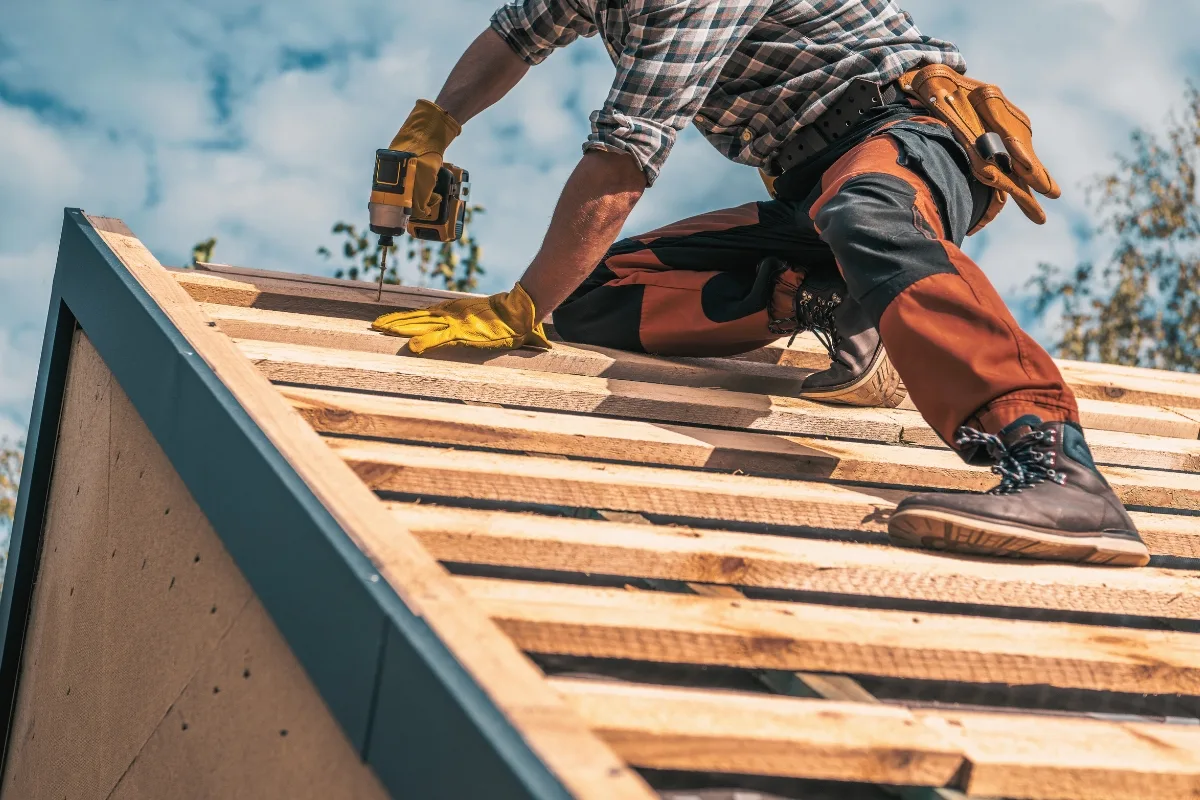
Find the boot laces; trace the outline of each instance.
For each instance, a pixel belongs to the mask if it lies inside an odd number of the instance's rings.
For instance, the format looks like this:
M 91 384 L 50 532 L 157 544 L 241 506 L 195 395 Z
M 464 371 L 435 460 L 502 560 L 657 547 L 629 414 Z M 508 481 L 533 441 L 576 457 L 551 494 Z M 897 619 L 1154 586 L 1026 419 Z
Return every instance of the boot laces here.
M 831 359 L 846 366 L 840 357 L 841 337 L 837 329 L 834 312 L 842 299 L 838 293 L 834 292 L 826 299 L 807 290 L 802 289 L 795 294 L 794 308 L 797 322 L 797 327 L 789 340 L 789 347 L 800 332 L 807 330 L 812 332 L 817 339 L 826 349 Z
M 955 444 L 960 448 L 975 446 L 984 446 L 994 463 L 990 470 L 1001 478 L 1000 483 L 987 492 L 996 495 L 1011 495 L 1049 480 L 1060 485 L 1066 482 L 1066 475 L 1055 470 L 1055 453 L 1051 446 L 1056 442 L 1054 430 L 1033 430 L 1007 445 L 1000 437 L 963 426 L 957 433 Z

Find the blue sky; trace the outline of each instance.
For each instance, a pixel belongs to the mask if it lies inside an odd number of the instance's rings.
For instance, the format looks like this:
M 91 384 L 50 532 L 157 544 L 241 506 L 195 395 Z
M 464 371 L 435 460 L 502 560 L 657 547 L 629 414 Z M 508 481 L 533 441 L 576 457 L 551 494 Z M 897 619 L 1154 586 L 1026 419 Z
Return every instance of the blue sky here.
M 165 264 L 183 263 L 196 240 L 218 236 L 217 260 L 246 266 L 328 274 L 334 267 L 314 255 L 335 220 L 363 221 L 371 153 L 387 142 L 417 97 L 433 97 L 457 55 L 484 26 L 497 0 L 287 2 L 125 0 L 91 3 L 45 0 L 37 3 L 6 2 L 0 14 L 0 436 L 21 436 L 26 426 L 63 206 L 123 218 Z M 1189 78 L 1200 79 L 1200 4 L 1190 0 L 1011 0 L 996 4 L 954 0 L 900 0 L 925 32 L 959 43 L 975 76 L 1000 83 L 1034 118 L 1040 150 L 1067 193 L 1039 229 L 1011 210 L 967 248 L 1010 298 L 1043 259 L 1065 264 L 1098 250 L 1090 239 L 1082 187 L 1088 176 L 1109 165 L 1134 125 L 1158 129 Z M 578 158 L 590 111 L 602 102 L 613 71 L 600 44 L 582 40 L 535 69 L 506 101 L 470 124 L 449 155 L 471 171 L 476 200 L 489 208 L 476 230 L 484 246 L 487 291 L 506 288 L 536 250 L 562 183 Z M 763 197 L 754 171 L 725 162 L 693 131 L 682 136 L 659 181 L 634 212 L 630 233 L 694 213 Z

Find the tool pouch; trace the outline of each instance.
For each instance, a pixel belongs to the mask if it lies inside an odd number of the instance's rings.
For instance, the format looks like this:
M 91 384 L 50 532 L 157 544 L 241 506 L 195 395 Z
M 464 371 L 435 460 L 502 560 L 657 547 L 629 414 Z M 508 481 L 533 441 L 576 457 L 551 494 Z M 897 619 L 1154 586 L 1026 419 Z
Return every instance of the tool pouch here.
M 1037 157 L 1032 144 L 1032 128 L 1028 116 L 1008 100 L 998 87 L 969 78 L 944 65 L 931 65 L 903 74 L 898 84 L 904 92 L 920 101 L 935 117 L 947 125 L 968 154 L 973 175 L 981 182 L 994 189 L 989 207 L 969 233 L 976 233 L 997 216 L 1010 194 L 1029 219 L 1038 224 L 1046 222 L 1045 213 L 1033 194 L 1034 190 L 1052 199 L 1060 196 L 1060 189 Z

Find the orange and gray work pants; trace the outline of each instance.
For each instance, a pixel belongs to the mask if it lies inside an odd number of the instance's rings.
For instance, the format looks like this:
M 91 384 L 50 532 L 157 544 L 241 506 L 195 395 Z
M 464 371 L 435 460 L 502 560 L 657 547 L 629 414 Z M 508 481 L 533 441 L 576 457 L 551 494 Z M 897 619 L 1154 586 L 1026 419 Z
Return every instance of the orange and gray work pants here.
M 590 277 L 553 314 L 554 325 L 564 340 L 666 355 L 715 356 L 748 351 L 776 341 L 767 320 L 790 308 L 792 285 L 779 285 L 757 268 L 767 255 L 782 259 L 804 276 L 842 276 L 850 293 L 875 323 L 889 355 L 923 417 L 946 442 L 953 442 L 956 429 L 964 423 L 993 434 L 1027 413 L 1049 421 L 1079 422 L 1075 397 L 1046 351 L 1022 330 L 986 276 L 959 246 L 988 199 L 987 189 L 970 176 L 965 154 L 944 124 L 918 115 L 883 127 L 850 149 L 804 187 L 803 198 L 780 191 L 779 198 L 697 216 L 615 244 Z

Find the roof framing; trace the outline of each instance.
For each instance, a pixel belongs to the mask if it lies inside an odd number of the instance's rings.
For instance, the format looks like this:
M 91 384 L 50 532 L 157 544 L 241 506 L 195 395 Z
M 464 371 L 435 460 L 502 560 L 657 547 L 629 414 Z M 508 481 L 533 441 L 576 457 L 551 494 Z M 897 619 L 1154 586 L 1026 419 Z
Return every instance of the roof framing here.
M 647 798 L 653 796 L 643 782 L 592 733 L 494 623 L 478 610 L 416 540 L 223 334 L 212 329 L 195 304 L 121 221 L 66 210 L 43 348 L 0 616 L 4 634 L 0 659 L 0 705 L 7 749 L 57 436 L 71 337 L 77 325 L 84 330 L 175 467 L 351 741 L 393 795 L 510 798 Z

